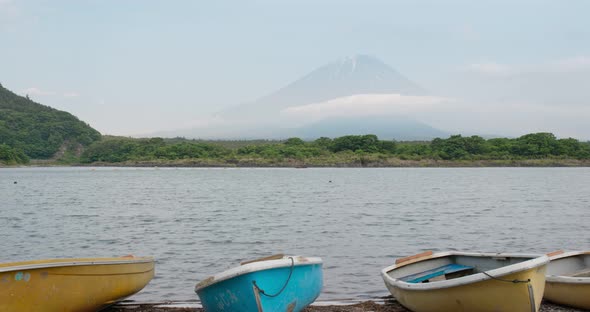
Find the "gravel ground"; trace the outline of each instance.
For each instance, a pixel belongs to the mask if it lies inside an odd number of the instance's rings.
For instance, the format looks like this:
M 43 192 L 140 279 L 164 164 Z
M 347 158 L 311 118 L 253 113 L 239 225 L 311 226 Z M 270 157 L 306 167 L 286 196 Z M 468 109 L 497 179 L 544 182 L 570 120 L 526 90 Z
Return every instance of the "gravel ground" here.
M 304 312 L 410 312 L 394 300 L 385 301 L 385 304 L 380 304 L 370 301 L 368 301 L 352 305 L 311 306 L 305 309 Z M 107 312 L 189 312 L 203 312 L 204 309 L 196 308 L 155 307 L 152 303 L 147 305 L 118 305 L 104 311 Z M 544 301 L 539 312 L 573 312 L 584 311 L 576 309 L 555 305 Z

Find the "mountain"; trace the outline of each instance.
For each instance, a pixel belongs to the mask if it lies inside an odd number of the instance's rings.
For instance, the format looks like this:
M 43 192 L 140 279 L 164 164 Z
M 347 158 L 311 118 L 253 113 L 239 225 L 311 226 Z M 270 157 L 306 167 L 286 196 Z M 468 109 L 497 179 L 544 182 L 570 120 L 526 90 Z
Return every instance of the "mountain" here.
M 78 154 L 82 147 L 86 146 L 95 141 L 100 139 L 101 134 L 84 122 L 69 113 L 36 103 L 28 98 L 17 95 L 0 85 L 0 146 L 9 147 L 15 151 L 19 151 L 31 158 L 45 159 L 62 155 L 69 152 Z
M 254 102 L 240 105 L 219 113 L 223 116 L 265 115 L 276 113 L 288 107 L 324 101 L 335 98 L 358 94 L 392 94 L 415 95 L 427 95 L 425 90 L 396 71 L 391 67 L 374 57 L 365 55 L 357 55 L 319 67 L 303 77 L 269 95 L 265 96 Z
M 364 55 L 356 55 L 322 66 L 282 88 L 253 102 L 239 105 L 222 111 L 208 119 L 202 126 L 191 129 L 165 132 L 159 135 L 209 139 L 282 139 L 294 136 L 299 136 L 310 139 L 326 136 L 331 137 L 348 134 L 380 134 L 380 138 L 404 140 L 429 139 L 447 134 L 411 118 L 408 112 L 419 105 L 432 105 L 435 97 L 429 96 L 427 91 L 375 57 Z

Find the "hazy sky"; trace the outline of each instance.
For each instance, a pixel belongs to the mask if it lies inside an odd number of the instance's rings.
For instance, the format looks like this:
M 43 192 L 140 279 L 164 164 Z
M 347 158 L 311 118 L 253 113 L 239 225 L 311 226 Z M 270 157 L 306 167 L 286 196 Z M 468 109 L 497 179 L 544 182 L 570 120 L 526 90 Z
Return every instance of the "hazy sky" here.
M 190 126 L 193 121 L 225 108 L 254 100 L 291 82 L 321 65 L 349 55 L 361 53 L 376 56 L 435 95 L 456 99 L 455 104 L 465 116 L 451 110 L 436 110 L 421 116 L 423 120 L 446 130 L 506 134 L 542 130 L 553 131 L 562 136 L 590 138 L 590 54 L 590 0 L 473 1 L 319 0 L 213 1 L 153 0 L 0 0 L 0 83 L 19 94 L 27 94 L 36 101 L 71 112 L 104 133 L 122 135 L 139 134 Z M 501 118 L 501 123 L 490 120 L 489 115 Z M 514 110 L 516 114 L 502 117 L 507 110 Z

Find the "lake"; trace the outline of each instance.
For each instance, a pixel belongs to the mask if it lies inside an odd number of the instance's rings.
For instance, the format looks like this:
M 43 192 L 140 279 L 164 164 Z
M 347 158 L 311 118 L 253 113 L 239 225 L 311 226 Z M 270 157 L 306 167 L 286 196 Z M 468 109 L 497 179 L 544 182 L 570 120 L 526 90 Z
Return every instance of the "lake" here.
M 379 271 L 394 262 L 395 258 L 429 250 L 450 250 L 504 252 L 547 252 L 558 249 L 590 249 L 590 168 L 472 168 L 300 169 L 146 168 L 75 168 L 18 168 L 0 169 L 0 262 L 43 258 L 120 256 L 124 255 L 153 256 L 157 259 L 156 276 L 146 288 L 131 299 L 144 302 L 197 300 L 193 285 L 208 276 L 234 266 L 240 261 L 278 253 L 322 257 L 324 261 L 324 290 L 319 300 L 368 299 L 388 295 Z

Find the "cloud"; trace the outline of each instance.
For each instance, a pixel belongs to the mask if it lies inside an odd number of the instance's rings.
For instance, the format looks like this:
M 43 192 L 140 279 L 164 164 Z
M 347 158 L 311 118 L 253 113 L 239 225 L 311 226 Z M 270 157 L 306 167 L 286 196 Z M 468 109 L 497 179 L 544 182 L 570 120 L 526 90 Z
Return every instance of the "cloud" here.
M 51 96 L 56 95 L 56 92 L 52 91 L 50 91 L 42 90 L 36 87 L 31 87 L 24 90 L 22 92 L 28 95 L 39 96 Z
M 445 112 L 428 113 L 420 114 L 419 118 L 431 126 L 451 132 L 469 135 L 473 134 L 484 135 L 511 136 L 519 136 L 527 133 L 538 132 L 552 132 L 559 137 L 572 137 L 584 140 L 589 139 L 590 124 L 586 122 L 590 117 L 590 107 L 581 107 L 564 105 L 560 106 L 545 105 L 533 102 L 513 101 L 485 101 L 477 102 L 477 106 L 463 100 L 458 100 L 456 108 Z
M 471 64 L 466 67 L 467 71 L 479 74 L 494 76 L 504 76 L 512 74 L 516 72 L 516 69 L 507 65 L 496 63 L 478 63 L 474 64 Z
M 464 70 L 469 72 L 492 77 L 501 77 L 518 75 L 536 73 L 566 73 L 590 71 L 590 56 L 576 56 L 539 64 L 530 65 L 512 66 L 493 62 L 483 63 L 476 63 L 470 64 L 462 68 Z
M 580 56 L 559 60 L 547 66 L 554 71 L 563 72 L 572 72 L 590 70 L 590 57 L 586 56 Z
M 63 96 L 67 98 L 78 97 L 80 96 L 80 94 L 76 92 L 67 92 L 63 93 Z
M 25 94 L 31 96 L 62 96 L 66 98 L 70 98 L 79 97 L 80 95 L 79 93 L 74 91 L 64 92 L 59 92 L 48 90 L 44 90 L 37 87 L 31 87 L 21 91 Z
M 0 0 L 0 25 L 1 27 L 3 23 L 7 23 L 17 19 L 19 12 L 14 1 L 12 0 Z
M 406 96 L 398 94 L 359 94 L 350 96 L 336 98 L 327 101 L 298 106 L 289 107 L 281 111 L 281 115 L 285 117 L 302 118 L 308 120 L 317 120 L 329 117 L 379 116 L 381 115 L 404 114 L 436 110 L 444 103 L 450 103 L 454 100 L 446 98 L 433 96 Z
M 476 41 L 481 39 L 481 34 L 475 29 L 473 25 L 469 24 L 466 24 L 462 25 L 454 31 L 454 34 L 458 36 L 460 38 L 464 40 L 471 41 Z

